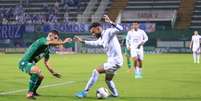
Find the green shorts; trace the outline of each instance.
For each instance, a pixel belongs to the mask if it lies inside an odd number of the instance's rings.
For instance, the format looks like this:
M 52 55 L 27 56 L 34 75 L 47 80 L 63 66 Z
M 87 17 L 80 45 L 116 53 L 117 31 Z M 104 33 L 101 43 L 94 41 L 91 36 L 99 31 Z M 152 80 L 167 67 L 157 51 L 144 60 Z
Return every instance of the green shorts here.
M 124 52 L 125 55 L 130 57 L 131 56 L 130 49 L 129 51 L 127 47 L 126 49 L 125 47 Z
M 29 73 L 30 73 L 32 67 L 36 65 L 27 61 L 25 61 L 23 60 L 19 62 L 19 69 L 24 72 Z

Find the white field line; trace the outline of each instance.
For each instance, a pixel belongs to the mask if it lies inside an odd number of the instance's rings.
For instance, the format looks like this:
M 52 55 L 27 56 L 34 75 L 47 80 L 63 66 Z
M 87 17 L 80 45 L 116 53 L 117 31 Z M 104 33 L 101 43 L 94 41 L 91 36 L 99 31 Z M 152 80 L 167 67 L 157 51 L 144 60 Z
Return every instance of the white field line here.
M 67 81 L 69 82 L 58 83 L 45 85 L 40 87 L 39 89 L 47 88 L 59 86 L 66 85 L 68 85 L 76 83 L 76 81 Z M 17 93 L 21 92 L 28 91 L 28 89 L 21 89 L 17 90 L 9 91 L 5 92 L 1 92 L 0 95 L 4 95 Z

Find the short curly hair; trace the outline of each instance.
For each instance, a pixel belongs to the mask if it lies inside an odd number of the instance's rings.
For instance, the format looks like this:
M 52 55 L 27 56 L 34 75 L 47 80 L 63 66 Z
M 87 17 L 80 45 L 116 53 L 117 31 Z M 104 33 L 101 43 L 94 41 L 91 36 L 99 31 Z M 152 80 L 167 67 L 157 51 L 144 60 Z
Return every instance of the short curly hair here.
M 97 22 L 92 23 L 89 27 L 89 31 L 90 30 L 95 27 L 101 26 L 101 24 Z
M 53 30 L 49 31 L 49 33 L 53 33 L 54 34 L 59 35 L 59 32 L 56 30 Z

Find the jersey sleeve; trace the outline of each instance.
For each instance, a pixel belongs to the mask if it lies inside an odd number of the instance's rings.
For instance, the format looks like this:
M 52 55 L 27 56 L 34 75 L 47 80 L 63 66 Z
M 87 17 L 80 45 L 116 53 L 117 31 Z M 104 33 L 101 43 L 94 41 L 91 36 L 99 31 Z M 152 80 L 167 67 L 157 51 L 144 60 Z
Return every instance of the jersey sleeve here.
M 110 36 L 115 36 L 113 35 L 123 30 L 123 27 L 121 25 L 117 24 L 112 24 L 113 26 L 114 27 L 109 29 L 110 31 L 109 35 L 110 33 Z
M 40 38 L 38 41 L 38 44 L 41 45 L 48 45 L 47 39 L 43 37 L 44 38 Z
M 85 41 L 83 42 L 87 45 L 96 46 L 102 46 L 102 42 L 100 38 L 98 40 L 94 41 Z

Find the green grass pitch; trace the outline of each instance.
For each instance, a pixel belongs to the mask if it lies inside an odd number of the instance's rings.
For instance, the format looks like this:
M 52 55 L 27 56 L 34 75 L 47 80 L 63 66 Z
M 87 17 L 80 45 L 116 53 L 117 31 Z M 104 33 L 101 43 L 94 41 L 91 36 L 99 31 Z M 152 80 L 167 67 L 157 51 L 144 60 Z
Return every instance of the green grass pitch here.
M 138 80 L 134 79 L 133 74 L 128 74 L 127 71 L 126 61 L 124 62 L 124 66 L 118 71 L 116 77 L 115 75 L 114 81 L 120 93 L 120 97 L 116 98 L 108 98 L 103 101 L 201 101 L 201 64 L 193 64 L 192 57 L 190 54 L 153 54 L 151 55 L 145 55 L 144 66 L 143 70 L 144 74 L 143 79 Z M 101 75 L 98 81 L 89 93 L 88 97 L 84 99 L 79 99 L 73 96 L 76 92 L 81 90 L 85 87 L 86 83 L 90 76 L 92 71 L 95 67 L 100 65 L 105 62 L 107 57 L 102 54 L 75 54 L 73 55 L 53 55 L 50 60 L 52 67 L 62 74 L 62 78 L 58 79 L 54 78 L 46 69 L 43 64 L 43 61 L 37 64 L 41 68 L 45 78 L 41 86 L 44 87 L 39 89 L 39 93 L 43 96 L 38 97 L 36 101 L 96 101 L 95 92 L 98 87 L 106 87 L 104 80 L 104 75 Z M 24 91 L 27 87 L 29 76 L 18 69 L 17 65 L 19 60 L 22 55 L 20 54 L 0 54 L 0 101 L 28 101 L 25 97 L 26 91 Z M 2 93 L 10 93 L 6 94 L 2 95 Z

